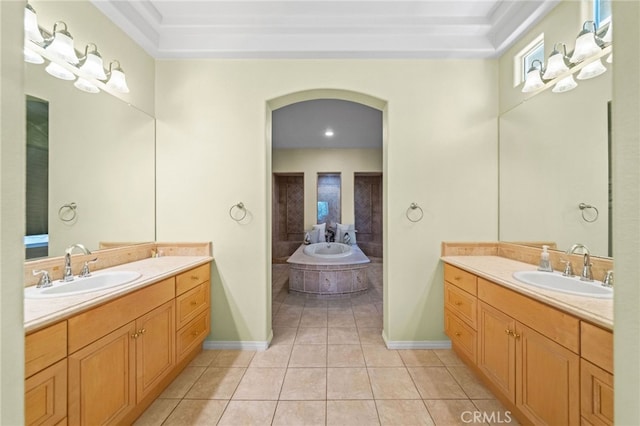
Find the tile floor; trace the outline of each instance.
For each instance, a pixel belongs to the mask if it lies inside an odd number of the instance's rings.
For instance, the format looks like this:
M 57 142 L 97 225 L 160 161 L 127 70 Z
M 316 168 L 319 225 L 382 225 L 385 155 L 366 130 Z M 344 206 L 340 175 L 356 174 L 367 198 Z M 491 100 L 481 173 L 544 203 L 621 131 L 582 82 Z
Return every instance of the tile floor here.
M 224 350 L 204 350 L 160 396 L 138 420 L 135 425 L 429 425 L 484 424 L 476 421 L 482 419 L 504 424 L 511 416 L 451 350 L 387 350 L 382 339 L 382 263 L 372 263 L 368 273 L 370 288 L 366 293 L 348 298 L 318 299 L 287 293 L 288 265 L 273 265 L 273 324 L 274 336 L 271 347 L 263 352 Z M 517 424 L 514 418 L 510 424 Z

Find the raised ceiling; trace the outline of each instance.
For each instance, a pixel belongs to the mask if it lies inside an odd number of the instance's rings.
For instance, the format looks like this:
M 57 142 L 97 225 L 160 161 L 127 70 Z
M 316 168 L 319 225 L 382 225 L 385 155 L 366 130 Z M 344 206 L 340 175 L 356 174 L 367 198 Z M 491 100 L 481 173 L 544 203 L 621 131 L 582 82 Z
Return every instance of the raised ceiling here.
M 93 4 L 155 58 L 476 58 L 489 58 L 498 56 L 556 5 L 560 0 L 359 0 L 334 1 L 330 0 L 210 0 L 190 1 L 166 0 L 92 0 Z

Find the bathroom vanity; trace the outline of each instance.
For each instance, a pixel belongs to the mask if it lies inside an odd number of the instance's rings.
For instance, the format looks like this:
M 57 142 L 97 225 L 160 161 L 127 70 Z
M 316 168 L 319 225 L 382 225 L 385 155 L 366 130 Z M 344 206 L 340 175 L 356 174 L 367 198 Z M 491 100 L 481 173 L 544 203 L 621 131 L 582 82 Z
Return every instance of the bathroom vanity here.
M 202 343 L 210 329 L 210 256 L 167 256 L 159 258 L 150 258 L 124 264 L 113 268 L 140 271 L 141 278 L 123 286 L 77 296 L 43 299 L 25 299 L 25 365 L 25 424 L 57 425 L 130 424 L 142 413 L 201 350 Z
M 594 299 L 535 288 L 529 288 L 512 278 L 513 272 L 521 270 L 535 270 L 537 266 L 503 257 L 484 256 L 444 256 L 445 333 L 450 337 L 454 351 L 467 363 L 504 404 L 521 422 L 536 424 L 581 424 L 594 425 L 613 424 L 613 299 Z

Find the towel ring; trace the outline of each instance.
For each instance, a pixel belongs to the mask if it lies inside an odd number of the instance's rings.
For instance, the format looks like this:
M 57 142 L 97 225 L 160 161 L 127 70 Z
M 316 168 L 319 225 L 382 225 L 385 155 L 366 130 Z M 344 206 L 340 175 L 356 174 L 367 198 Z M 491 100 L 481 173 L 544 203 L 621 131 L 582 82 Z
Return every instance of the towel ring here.
M 243 203 L 243 201 L 231 206 L 229 210 L 229 214 L 232 219 L 233 220 L 237 222 L 241 221 L 245 218 L 247 214 L 247 210 Z M 233 209 L 236 208 L 242 211 L 243 212 L 242 216 L 238 218 L 233 215 Z
M 71 222 L 76 219 L 77 215 L 77 205 L 75 202 L 71 202 L 63 205 L 59 208 L 58 213 L 59 219 L 64 222 Z M 70 210 L 72 213 L 71 212 L 71 217 L 68 218 L 64 213 L 66 213 L 66 209 Z
M 598 219 L 599 215 L 599 211 L 598 210 L 595 206 L 584 203 L 580 203 L 578 206 L 581 211 L 581 213 L 583 220 L 589 223 L 593 223 L 594 222 Z M 595 215 L 592 219 L 588 219 L 585 215 L 585 211 L 590 209 L 592 209 L 595 211 Z
M 412 222 L 418 222 L 423 219 L 424 214 L 423 210 L 417 203 L 413 202 L 412 202 L 406 212 L 407 219 Z M 412 219 L 410 215 L 410 212 L 415 210 L 419 210 L 419 217 L 416 219 Z

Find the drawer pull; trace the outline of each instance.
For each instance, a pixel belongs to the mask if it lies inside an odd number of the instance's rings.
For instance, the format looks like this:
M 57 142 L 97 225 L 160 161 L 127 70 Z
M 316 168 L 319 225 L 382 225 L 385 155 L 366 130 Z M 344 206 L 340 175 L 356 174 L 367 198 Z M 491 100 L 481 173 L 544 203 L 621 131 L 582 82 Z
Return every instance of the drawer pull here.
M 198 276 L 192 275 L 190 277 L 191 280 L 198 280 L 199 278 Z
M 196 301 L 191 301 L 190 304 L 191 306 L 195 306 L 199 303 Z
M 457 306 L 461 306 L 462 304 L 462 302 L 458 301 L 457 301 L 453 303 Z
M 193 332 L 192 335 L 193 336 L 198 336 L 201 332 L 197 330 Z
M 454 280 L 457 281 L 461 280 L 463 278 L 460 276 L 454 276 Z
M 455 336 L 460 337 L 462 335 L 461 332 L 455 332 Z

